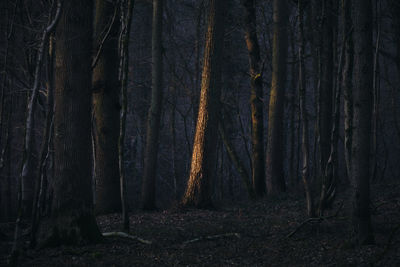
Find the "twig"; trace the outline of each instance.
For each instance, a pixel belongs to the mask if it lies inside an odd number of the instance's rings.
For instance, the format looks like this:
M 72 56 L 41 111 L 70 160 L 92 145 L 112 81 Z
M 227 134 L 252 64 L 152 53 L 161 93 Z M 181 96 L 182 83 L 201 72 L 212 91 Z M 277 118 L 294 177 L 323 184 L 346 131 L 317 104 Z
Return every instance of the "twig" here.
M 133 240 L 139 241 L 139 242 L 144 244 L 151 245 L 152 243 L 152 241 L 146 240 L 139 237 L 128 234 L 124 232 L 106 232 L 101 234 L 105 237 L 118 237 L 127 238 Z
M 327 220 L 333 218 L 337 216 L 339 212 L 342 208 L 344 204 L 343 201 L 340 206 L 336 212 L 332 215 L 328 216 L 312 217 L 307 219 L 301 223 L 298 227 L 285 237 L 288 238 L 290 238 L 291 237 L 299 231 L 302 227 L 308 223 L 313 222 L 321 222 L 325 220 Z
M 220 238 L 229 237 L 235 237 L 239 238 L 241 237 L 239 233 L 225 233 L 227 234 L 223 234 L 208 236 L 204 236 L 193 239 L 183 242 L 183 245 L 187 245 L 188 244 L 197 242 L 205 240 L 212 240 Z

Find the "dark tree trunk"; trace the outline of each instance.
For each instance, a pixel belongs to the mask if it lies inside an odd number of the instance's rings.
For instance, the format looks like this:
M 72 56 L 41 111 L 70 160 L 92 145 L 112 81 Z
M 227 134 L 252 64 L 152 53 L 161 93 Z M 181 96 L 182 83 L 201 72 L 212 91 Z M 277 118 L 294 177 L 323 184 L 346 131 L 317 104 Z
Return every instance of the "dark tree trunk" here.
M 92 75 L 91 68 L 93 1 L 70 0 L 64 2 L 63 11 L 56 32 L 56 55 L 55 82 L 55 108 L 54 121 L 55 133 L 54 137 L 55 157 L 55 166 L 53 182 L 54 195 L 51 218 L 42 221 L 39 230 L 39 243 L 43 246 L 49 245 L 74 244 L 85 242 L 96 242 L 102 238 L 94 216 L 93 208 L 91 178 L 91 85 Z
M 288 46 L 287 35 L 288 16 L 287 12 L 288 8 L 286 0 L 274 0 L 274 15 L 273 13 L 274 25 L 273 52 L 272 57 L 272 78 L 270 98 L 269 108 L 268 131 L 267 164 L 267 189 L 269 194 L 275 194 L 286 190 L 286 186 L 284 177 L 283 162 L 283 154 L 284 150 L 283 141 L 283 129 L 285 93 L 287 65 L 286 63 Z
M 206 34 L 206 44 L 205 48 L 200 98 L 198 116 L 195 135 L 190 174 L 185 194 L 182 203 L 185 206 L 194 206 L 200 208 L 204 208 L 212 206 L 213 173 L 215 168 L 217 139 L 221 88 L 220 89 L 221 67 L 221 62 L 223 50 L 224 30 L 224 13 L 226 9 L 227 0 L 210 0 L 207 31 Z
M 359 0 L 353 0 L 352 16 L 354 19 L 354 57 L 353 100 L 353 123 L 351 172 L 354 184 L 353 197 L 353 216 L 354 230 L 357 235 L 358 242 L 361 244 L 370 244 L 374 242 L 371 223 L 370 204 L 370 189 L 369 176 L 371 129 L 373 78 L 373 60 L 372 33 L 373 27 L 372 6 L 371 1 Z
M 142 208 L 146 210 L 151 210 L 156 208 L 155 200 L 157 165 L 158 147 L 160 128 L 160 123 L 162 107 L 162 73 L 163 69 L 162 50 L 162 36 L 163 4 L 163 0 L 153 0 L 153 17 L 152 40 L 152 88 L 151 105 L 148 113 L 146 141 L 146 145 L 144 157 L 144 168 L 142 190 Z
M 95 169 L 94 167 L 96 185 L 95 204 L 95 209 L 97 213 L 109 213 L 117 211 L 121 209 L 118 157 L 119 117 L 120 108 L 119 99 L 119 91 L 118 70 L 119 66 L 118 53 L 119 17 L 118 6 L 111 2 L 103 0 L 96 0 L 96 6 L 94 32 L 94 41 L 95 67 L 93 70 L 93 117 L 94 121 L 93 134 L 95 149 Z
M 260 197 L 264 195 L 266 191 L 264 153 L 264 142 L 263 107 L 263 102 L 262 65 L 256 27 L 256 0 L 242 0 L 245 10 L 244 24 L 245 30 L 245 38 L 249 56 L 249 61 L 251 81 L 251 95 L 250 99 L 251 111 L 251 121 L 252 129 L 251 133 L 252 151 L 252 174 L 253 188 L 256 196 Z

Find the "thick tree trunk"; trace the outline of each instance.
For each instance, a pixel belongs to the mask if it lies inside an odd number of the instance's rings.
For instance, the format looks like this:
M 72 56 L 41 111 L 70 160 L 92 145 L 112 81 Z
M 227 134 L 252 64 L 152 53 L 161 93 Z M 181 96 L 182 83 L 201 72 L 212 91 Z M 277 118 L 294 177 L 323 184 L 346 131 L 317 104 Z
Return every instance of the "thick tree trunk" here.
M 283 162 L 283 153 L 284 149 L 283 142 L 283 128 L 285 93 L 287 65 L 286 63 L 287 57 L 288 42 L 287 32 L 288 16 L 287 12 L 288 8 L 286 0 L 274 0 L 274 15 L 273 13 L 274 25 L 273 52 L 272 57 L 272 78 L 270 98 L 269 108 L 268 131 L 267 163 L 266 170 L 267 168 L 267 189 L 269 194 L 275 194 L 286 190 L 286 186 L 284 177 Z
M 151 210 L 156 208 L 155 200 L 157 165 L 158 147 L 160 128 L 160 123 L 162 107 L 162 73 L 163 69 L 162 58 L 162 31 L 163 9 L 163 0 L 153 0 L 153 17 L 152 40 L 152 88 L 151 105 L 148 113 L 146 141 L 146 145 L 144 157 L 144 168 L 142 190 L 142 208 L 146 210 Z
M 206 38 L 206 44 L 205 48 L 199 109 L 193 149 L 190 174 L 185 194 L 182 203 L 185 206 L 194 206 L 200 208 L 204 208 L 212 206 L 212 201 L 211 197 L 212 193 L 213 176 L 216 158 L 216 150 L 221 88 L 220 84 L 224 34 L 224 16 L 227 0 L 210 0 Z
M 94 29 L 95 30 L 94 51 L 97 56 L 95 68 L 93 70 L 93 113 L 94 125 L 93 134 L 95 149 L 95 179 L 96 183 L 95 206 L 96 213 L 111 213 L 121 209 L 118 158 L 119 116 L 120 109 L 119 98 L 119 90 L 118 71 L 119 65 L 118 54 L 119 14 L 117 4 L 104 0 L 96 0 L 95 22 Z
M 264 129 L 263 120 L 263 104 L 262 71 L 262 64 L 260 56 L 260 50 L 257 36 L 256 21 L 256 0 L 242 0 L 245 10 L 244 24 L 245 30 L 245 38 L 249 56 L 249 62 L 251 81 L 251 95 L 250 99 L 251 111 L 251 121 L 252 129 L 251 133 L 252 151 L 252 174 L 253 188 L 256 196 L 260 197 L 264 195 L 266 191 L 264 153 L 264 142 L 263 133 Z
M 91 79 L 92 75 L 91 68 L 93 1 L 70 0 L 64 2 L 63 10 L 56 33 L 55 106 L 54 122 L 55 132 L 54 140 L 55 152 L 55 166 L 53 182 L 54 195 L 51 218 L 42 221 L 39 230 L 39 242 L 42 246 L 49 245 L 74 244 L 99 241 L 101 237 L 94 215 L 93 209 L 91 179 L 91 87 Z
M 353 5 L 354 31 L 354 76 L 353 83 L 354 87 L 353 94 L 353 124 L 352 147 L 352 159 L 351 170 L 354 183 L 353 198 L 353 216 L 354 230 L 357 235 L 358 242 L 361 244 L 371 244 L 374 240 L 371 223 L 370 214 L 370 189 L 369 176 L 371 128 L 373 80 L 372 29 L 373 18 L 372 17 L 372 6 L 371 1 L 359 0 L 354 0 Z

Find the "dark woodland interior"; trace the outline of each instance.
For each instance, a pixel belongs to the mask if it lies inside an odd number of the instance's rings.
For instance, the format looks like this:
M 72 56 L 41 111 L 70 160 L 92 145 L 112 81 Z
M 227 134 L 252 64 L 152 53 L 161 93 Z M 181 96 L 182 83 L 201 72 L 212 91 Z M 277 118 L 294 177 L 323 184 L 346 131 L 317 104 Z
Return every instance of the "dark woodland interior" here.
M 400 266 L 400 76 L 400 2 L 395 0 L 32 0 L 0 0 L 0 266 Z

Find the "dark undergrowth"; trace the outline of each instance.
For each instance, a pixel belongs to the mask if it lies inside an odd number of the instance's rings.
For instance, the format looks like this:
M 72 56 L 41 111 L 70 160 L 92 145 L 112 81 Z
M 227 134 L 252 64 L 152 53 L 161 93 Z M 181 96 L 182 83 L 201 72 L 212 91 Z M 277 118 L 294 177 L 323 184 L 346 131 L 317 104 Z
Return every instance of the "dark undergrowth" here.
M 130 216 L 131 235 L 153 242 L 149 245 L 133 239 L 118 237 L 108 237 L 100 244 L 75 247 L 63 247 L 38 250 L 24 250 L 20 259 L 20 266 L 190 266 L 194 265 L 203 266 L 400 266 L 400 184 L 381 184 L 373 186 L 373 199 L 371 204 L 376 245 L 360 247 L 354 245 L 350 226 L 351 208 L 348 192 L 339 196 L 333 208 L 326 213 L 327 220 L 312 220 L 302 224 L 306 219 L 304 197 L 294 194 L 289 194 L 273 199 L 264 199 L 259 201 L 224 205 L 214 210 L 185 210 L 176 208 L 152 213 L 135 213 Z M 1 224 L 0 230 L 3 234 L 0 249 L 0 264 L 4 264 L 11 246 L 12 224 Z M 97 217 L 102 232 L 119 231 L 122 217 L 118 214 Z

